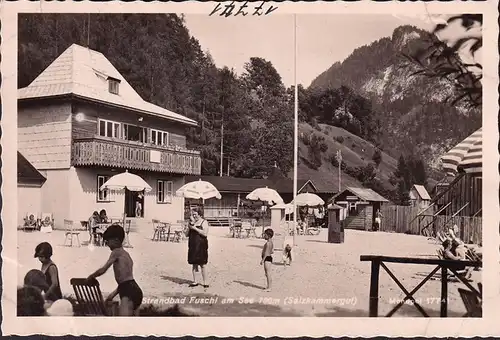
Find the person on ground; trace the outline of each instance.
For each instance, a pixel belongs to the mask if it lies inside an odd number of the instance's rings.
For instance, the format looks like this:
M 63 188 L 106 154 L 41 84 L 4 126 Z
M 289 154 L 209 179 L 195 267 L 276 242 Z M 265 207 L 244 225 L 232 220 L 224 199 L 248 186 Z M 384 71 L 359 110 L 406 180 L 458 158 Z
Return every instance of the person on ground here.
M 191 219 L 185 234 L 188 236 L 188 262 L 192 267 L 193 282 L 188 286 L 193 287 L 199 286 L 196 275 L 200 267 L 203 282 L 202 286 L 208 289 L 206 267 L 208 260 L 208 240 L 209 224 L 202 216 L 202 212 L 200 208 L 194 208 L 191 213 Z
M 45 280 L 49 287 L 44 295 L 45 300 L 50 302 L 54 302 L 62 298 L 62 292 L 60 287 L 60 283 L 58 269 L 57 265 L 52 261 L 53 251 L 52 246 L 47 242 L 42 242 L 35 247 L 35 252 L 34 257 L 38 259 L 42 264 L 41 268 L 41 272 L 45 275 Z
M 272 287 L 272 281 L 271 272 L 272 260 L 273 262 L 272 254 L 274 253 L 274 249 L 273 240 L 274 233 L 272 229 L 269 228 L 264 231 L 264 237 L 266 241 L 263 247 L 261 255 L 261 260 L 260 264 L 264 266 L 264 270 L 266 278 L 267 285 L 265 289 L 266 291 L 270 291 Z

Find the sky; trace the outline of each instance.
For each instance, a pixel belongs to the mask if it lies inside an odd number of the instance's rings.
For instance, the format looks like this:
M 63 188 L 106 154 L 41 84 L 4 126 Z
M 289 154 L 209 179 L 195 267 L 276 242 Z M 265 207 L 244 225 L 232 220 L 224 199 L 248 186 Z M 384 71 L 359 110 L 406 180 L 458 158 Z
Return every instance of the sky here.
M 287 87 L 295 83 L 294 66 L 294 15 L 273 15 L 265 17 L 222 17 L 185 14 L 186 23 L 191 35 L 198 39 L 203 50 L 209 51 L 218 67 L 227 66 L 234 69 L 237 74 L 241 74 L 245 63 L 252 57 L 261 57 L 271 62 L 282 77 L 283 82 Z M 351 54 L 354 49 L 384 37 L 389 37 L 396 27 L 407 24 L 428 30 L 433 28 L 438 19 L 425 16 L 400 16 L 373 14 L 297 14 L 297 82 L 307 87 L 320 74 L 337 61 L 342 61 Z

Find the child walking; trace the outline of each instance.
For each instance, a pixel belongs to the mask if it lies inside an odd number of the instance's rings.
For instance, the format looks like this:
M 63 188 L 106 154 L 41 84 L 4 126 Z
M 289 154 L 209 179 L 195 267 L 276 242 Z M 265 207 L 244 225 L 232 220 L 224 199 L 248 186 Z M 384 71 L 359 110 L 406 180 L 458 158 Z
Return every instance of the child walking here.
M 39 259 L 42 264 L 41 268 L 41 272 L 45 275 L 45 280 L 49 288 L 45 291 L 44 298 L 46 301 L 53 302 L 57 301 L 58 299 L 62 299 L 62 292 L 60 287 L 60 283 L 58 273 L 58 269 L 55 263 L 51 259 L 53 252 L 52 246 L 47 242 L 42 242 L 36 246 L 35 251 L 34 257 Z
M 123 243 L 125 236 L 124 229 L 118 224 L 113 224 L 107 228 L 103 235 L 103 239 L 107 244 L 111 251 L 110 257 L 103 266 L 88 277 L 88 280 L 92 280 L 104 274 L 113 265 L 114 274 L 118 287 L 107 297 L 106 302 L 111 301 L 118 293 L 120 298 L 119 311 L 119 316 L 138 316 L 139 308 L 142 303 L 143 296 L 143 292 L 134 279 L 133 274 L 133 261 L 130 255 L 123 247 Z
M 264 265 L 264 269 L 267 283 L 266 291 L 270 291 L 272 284 L 271 273 L 271 269 L 273 258 L 272 260 L 272 255 L 274 251 L 274 247 L 272 239 L 274 235 L 273 229 L 266 229 L 264 233 L 264 237 L 266 241 L 263 247 L 261 256 L 261 260 L 260 265 Z

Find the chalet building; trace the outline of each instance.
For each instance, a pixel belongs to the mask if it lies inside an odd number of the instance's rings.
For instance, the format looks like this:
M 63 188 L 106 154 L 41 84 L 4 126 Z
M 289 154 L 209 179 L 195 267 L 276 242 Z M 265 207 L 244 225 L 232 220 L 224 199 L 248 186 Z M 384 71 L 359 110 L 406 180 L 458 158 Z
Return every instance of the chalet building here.
M 375 220 L 375 212 L 380 209 L 383 203 L 388 203 L 389 201 L 371 189 L 348 187 L 332 198 L 335 204 L 341 207 L 340 214 L 340 220 L 343 220 L 343 226 L 347 229 L 372 230 Z
M 415 185 L 417 184 L 413 185 L 409 192 L 410 202 L 411 206 L 416 207 L 420 209 L 425 209 L 430 206 L 431 198 L 425 187 L 422 185 Z
M 32 214 L 36 217 L 39 217 L 42 212 L 42 188 L 47 179 L 19 152 L 17 154 L 17 171 L 18 175 L 17 179 L 18 205 L 18 216 L 17 225 L 21 227 L 24 223 L 24 218 Z
M 61 226 L 64 219 L 86 220 L 94 210 L 106 209 L 108 216 L 121 216 L 125 208 L 127 216 L 135 216 L 135 203 L 140 200 L 143 208 L 142 217 L 149 219 L 155 218 L 174 221 L 182 218 L 184 199 L 174 195 L 175 191 L 184 184 L 186 175 L 199 175 L 201 171 L 200 153 L 186 148 L 185 129 L 198 124 L 193 120 L 143 100 L 102 53 L 73 44 L 54 61 L 28 86 L 18 90 L 18 149 L 26 158 L 46 179 L 41 192 L 42 197 L 40 210 L 54 214 L 56 228 Z M 154 189 L 148 193 L 99 191 L 99 187 L 110 177 L 126 170 L 139 175 Z

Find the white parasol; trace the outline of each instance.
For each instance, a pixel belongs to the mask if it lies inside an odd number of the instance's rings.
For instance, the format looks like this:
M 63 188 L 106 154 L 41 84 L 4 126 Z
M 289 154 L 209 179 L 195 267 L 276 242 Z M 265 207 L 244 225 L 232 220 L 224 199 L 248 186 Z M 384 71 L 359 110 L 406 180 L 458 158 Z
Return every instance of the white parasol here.
M 148 192 L 152 190 L 151 186 L 148 185 L 140 176 L 129 173 L 127 169 L 125 172 L 113 176 L 100 187 L 100 190 L 108 189 L 113 190 L 120 190 L 127 189 L 131 191 L 143 191 Z
M 301 206 L 314 207 L 322 206 L 325 204 L 324 200 L 319 197 L 318 195 L 310 193 L 300 193 L 294 198 L 296 199 L 289 204 L 293 205 L 295 201 L 297 206 Z
M 212 184 L 210 182 L 200 180 L 191 182 L 184 185 L 176 191 L 176 195 L 181 197 L 193 199 L 202 199 L 203 201 L 207 199 L 214 198 L 221 199 L 221 195 L 217 188 Z

